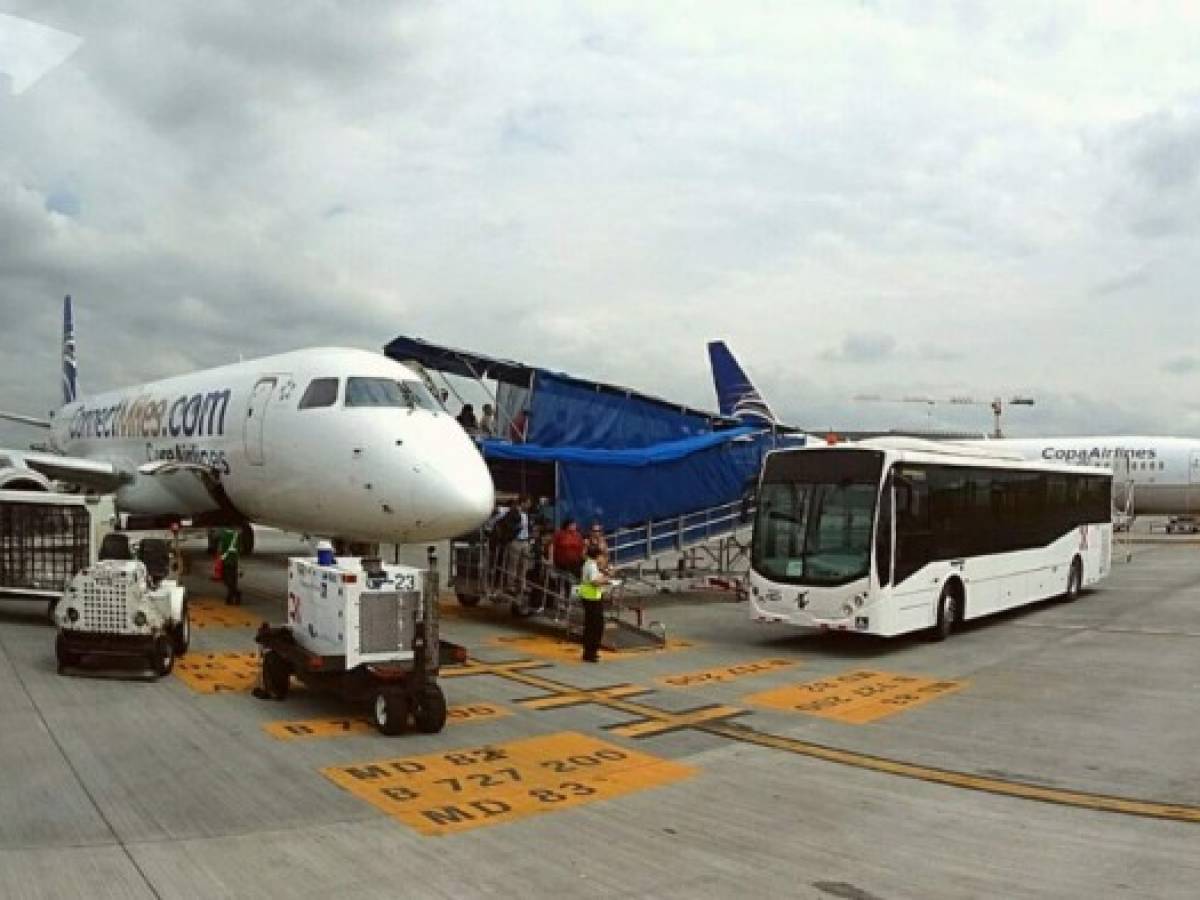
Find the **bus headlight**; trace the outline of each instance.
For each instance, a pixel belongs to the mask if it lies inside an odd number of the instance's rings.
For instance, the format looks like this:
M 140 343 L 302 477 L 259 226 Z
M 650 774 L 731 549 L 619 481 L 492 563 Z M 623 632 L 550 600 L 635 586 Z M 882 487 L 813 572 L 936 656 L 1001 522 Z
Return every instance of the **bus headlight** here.
M 865 594 L 860 594 L 854 597 L 853 603 L 855 608 L 862 608 L 865 602 L 866 596 Z
M 847 617 L 851 616 L 853 613 L 853 607 L 847 603 L 842 608 L 843 615 Z

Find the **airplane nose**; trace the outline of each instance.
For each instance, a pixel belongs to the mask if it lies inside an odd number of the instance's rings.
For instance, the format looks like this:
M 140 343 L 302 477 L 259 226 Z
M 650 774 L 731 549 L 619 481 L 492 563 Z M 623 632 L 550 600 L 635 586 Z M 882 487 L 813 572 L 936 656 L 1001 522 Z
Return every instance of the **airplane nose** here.
M 490 473 L 475 446 L 469 446 L 464 453 L 446 453 L 430 466 L 423 481 L 425 489 L 421 491 L 428 519 L 444 537 L 454 537 L 470 532 L 480 527 L 492 513 L 494 506 L 494 489 Z

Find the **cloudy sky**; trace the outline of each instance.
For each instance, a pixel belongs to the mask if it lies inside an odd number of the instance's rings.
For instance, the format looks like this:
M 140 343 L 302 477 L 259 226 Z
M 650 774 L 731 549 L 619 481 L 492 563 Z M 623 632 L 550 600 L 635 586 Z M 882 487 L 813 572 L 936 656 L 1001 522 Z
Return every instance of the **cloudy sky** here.
M 1200 7 L 1006 2 L 530 3 L 104 3 L 0 0 L 0 178 L 0 406 L 39 414 L 56 403 L 60 297 L 75 295 L 82 386 L 96 390 L 306 345 L 335 343 L 377 348 L 400 332 L 615 381 L 711 408 L 705 341 L 726 337 L 778 411 L 806 426 L 990 425 L 986 409 L 853 402 L 854 395 L 1033 395 L 1039 405 L 1007 415 L 1010 434 L 1149 431 L 1200 436 L 1200 317 L 1191 295 L 1200 273 Z M 30 433 L 0 425 L 0 438 L 24 442 Z M 31 37 L 26 20 L 67 34 Z M 74 50 L 59 66 L 35 65 Z

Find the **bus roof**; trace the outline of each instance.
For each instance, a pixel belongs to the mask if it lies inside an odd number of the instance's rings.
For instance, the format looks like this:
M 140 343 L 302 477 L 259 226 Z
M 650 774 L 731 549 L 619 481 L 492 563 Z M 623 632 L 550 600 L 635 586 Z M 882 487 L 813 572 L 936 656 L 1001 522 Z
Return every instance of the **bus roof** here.
M 904 437 L 883 437 L 854 442 L 844 442 L 833 445 L 783 449 L 772 451 L 767 455 L 844 450 L 854 450 L 882 452 L 893 461 L 950 465 L 974 466 L 1108 476 L 1112 476 L 1112 471 L 1106 468 L 1027 459 L 1015 453 L 949 442 L 936 442 Z

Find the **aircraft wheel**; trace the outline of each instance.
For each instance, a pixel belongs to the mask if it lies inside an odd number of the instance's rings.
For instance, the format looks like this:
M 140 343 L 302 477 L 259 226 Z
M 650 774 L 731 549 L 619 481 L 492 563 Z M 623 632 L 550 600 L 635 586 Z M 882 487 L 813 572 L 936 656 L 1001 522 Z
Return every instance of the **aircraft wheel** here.
M 456 593 L 457 600 L 461 606 L 470 608 L 475 607 L 479 604 L 481 599 L 479 595 L 459 593 Z
M 379 690 L 375 693 L 372 704 L 372 720 L 378 730 L 386 736 L 394 736 L 402 733 L 406 726 L 409 712 L 407 695 L 403 691 L 389 688 Z
M 414 711 L 414 722 L 418 730 L 426 734 L 432 734 L 440 732 L 444 727 L 447 717 L 447 705 L 445 696 L 440 686 L 434 683 L 428 683 L 422 688 L 417 697 L 417 705 Z

